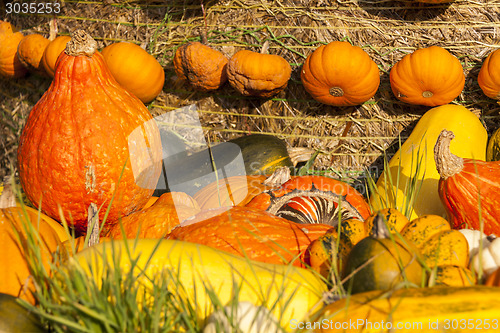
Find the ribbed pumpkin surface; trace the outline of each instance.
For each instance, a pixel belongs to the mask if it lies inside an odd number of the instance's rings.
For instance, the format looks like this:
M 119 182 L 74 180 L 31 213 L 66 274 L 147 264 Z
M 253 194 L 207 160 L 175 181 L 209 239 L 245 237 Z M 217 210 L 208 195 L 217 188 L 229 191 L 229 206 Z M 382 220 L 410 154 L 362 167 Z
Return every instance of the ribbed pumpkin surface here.
M 302 255 L 311 242 L 327 232 L 332 227 L 324 224 L 298 224 L 276 216 L 262 210 L 247 207 L 235 206 L 230 209 L 226 207 L 203 211 L 192 219 L 183 221 L 191 224 L 174 228 L 167 238 L 187 241 L 209 246 L 258 261 L 279 264 L 292 262 L 296 266 L 301 266 Z

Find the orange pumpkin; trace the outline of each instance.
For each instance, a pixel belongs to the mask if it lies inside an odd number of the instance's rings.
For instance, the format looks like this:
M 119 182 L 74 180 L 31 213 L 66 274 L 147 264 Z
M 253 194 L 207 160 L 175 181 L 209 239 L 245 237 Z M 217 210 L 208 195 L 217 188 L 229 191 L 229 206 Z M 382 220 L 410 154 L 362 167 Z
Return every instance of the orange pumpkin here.
M 46 72 L 42 62 L 42 59 L 45 49 L 50 42 L 49 40 L 40 34 L 31 34 L 24 37 L 19 43 L 17 51 L 19 59 L 24 66 L 30 71 L 35 73 L 44 75 Z
M 490 53 L 484 61 L 479 72 L 478 77 L 478 83 L 484 94 L 489 97 L 500 101 L 500 49 Z
M 363 49 L 357 46 L 353 46 L 349 42 L 335 41 L 321 46 L 308 56 L 301 70 L 301 80 L 306 91 L 316 100 L 327 105 L 340 106 L 349 106 L 362 104 L 374 96 L 380 84 L 380 77 L 379 70 L 376 64 Z
M 229 60 L 227 67 L 228 80 L 231 86 L 244 96 L 252 96 L 266 98 L 272 97 L 286 88 L 291 75 L 291 66 L 284 58 L 278 55 L 254 52 L 249 50 L 241 50 L 234 54 Z
M 263 175 L 255 175 L 251 176 L 235 176 L 221 179 L 206 186 L 197 192 L 193 197 L 198 203 L 202 210 L 206 209 L 229 206 L 244 206 L 254 197 L 267 189 L 271 189 L 271 187 L 263 184 L 267 177 Z
M 70 41 L 71 37 L 69 36 L 58 36 L 53 40 L 49 42 L 44 51 L 41 61 L 46 72 L 49 76 L 54 77 L 55 73 L 56 63 L 59 56 L 65 49 L 67 43 Z
M 292 178 L 283 184 L 279 188 L 266 191 L 254 197 L 246 206 L 265 210 L 271 213 L 298 223 L 322 223 L 337 226 L 340 212 L 342 222 L 352 218 L 364 221 L 371 215 L 370 208 L 364 197 L 355 189 L 347 183 L 325 176 L 298 176 Z
M 165 77 L 163 68 L 156 58 L 150 54 L 138 45 L 128 42 L 121 42 L 108 45 L 101 52 L 108 67 L 115 78 L 123 87 L 136 96 L 144 103 L 149 103 L 157 97 L 163 88 Z
M 0 293 L 5 293 L 22 298 L 34 304 L 34 298 L 32 294 L 34 287 L 32 280 L 29 279 L 30 272 L 28 262 L 26 256 L 30 253 L 27 249 L 26 245 L 28 234 L 32 234 L 33 229 L 37 231 L 40 237 L 41 243 L 34 237 L 36 243 L 40 249 L 42 264 L 46 269 L 49 269 L 49 263 L 52 258 L 52 254 L 62 242 L 69 238 L 63 227 L 53 220 L 37 211 L 24 206 L 18 206 L 8 207 L 8 205 L 0 207 L 0 208 Z M 14 196 L 10 188 L 2 192 L 1 203 L 8 202 L 5 198 L 7 196 Z M 15 206 L 15 198 L 12 201 Z
M 17 55 L 17 49 L 20 42 L 23 38 L 23 34 L 20 32 L 8 22 L 0 21 L 0 75 L 9 78 L 18 78 L 22 77 L 27 73 L 27 69 L 20 61 Z
M 113 225 L 106 236 L 107 237 L 118 239 L 123 238 L 122 227 L 125 234 L 125 238 L 164 238 L 176 226 L 185 219 L 198 213 L 200 210 L 197 203 L 192 197 L 185 193 L 181 192 L 169 192 L 162 195 L 149 207 L 123 217 L 119 223 Z
M 494 272 L 487 276 L 487 277 L 484 284 L 488 286 L 491 286 L 500 287 L 500 268 L 499 268 L 494 271 Z
M 101 54 L 97 52 L 97 44 L 85 31 L 77 30 L 58 60 L 56 74 L 49 88 L 31 111 L 21 135 L 18 151 L 19 178 L 29 200 L 35 204 L 41 203 L 41 210 L 54 219 L 59 219 L 59 206 L 69 224 L 80 234 L 86 233 L 88 208 L 92 202 L 100 208 L 99 215 L 102 222 L 110 203 L 110 209 L 106 221 L 107 225 L 114 223 L 120 218 L 142 208 L 151 197 L 160 175 L 162 150 L 159 131 L 151 115 L 142 102 L 119 85 L 108 70 Z
M 393 66 L 390 72 L 390 78 L 391 88 L 397 99 L 410 104 L 430 106 L 437 106 L 447 104 L 453 101 L 463 90 L 465 83 L 465 77 L 462 66 L 459 60 L 445 49 L 438 46 L 431 46 L 431 47 L 419 49 L 410 54 L 406 55 Z
M 181 81 L 185 81 L 194 88 L 201 91 L 207 91 L 219 89 L 227 80 L 227 68 L 228 58 L 221 52 L 199 42 L 192 42 L 183 45 L 176 50 L 173 62 L 176 74 Z
M 296 266 L 302 266 L 304 253 L 310 243 L 328 231 L 332 227 L 324 224 L 298 224 L 276 216 L 262 210 L 248 207 L 236 206 L 217 208 L 203 211 L 191 218 L 187 219 L 179 226 L 173 229 L 167 238 L 192 242 L 209 246 L 257 261 L 279 264 L 284 264 L 292 262 Z

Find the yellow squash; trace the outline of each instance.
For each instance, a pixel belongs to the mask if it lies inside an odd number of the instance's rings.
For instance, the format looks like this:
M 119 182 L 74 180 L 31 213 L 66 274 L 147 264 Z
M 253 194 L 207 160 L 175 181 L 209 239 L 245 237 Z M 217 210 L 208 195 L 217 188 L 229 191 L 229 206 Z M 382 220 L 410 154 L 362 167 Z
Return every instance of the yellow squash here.
M 438 188 L 439 175 L 436 168 L 433 150 L 440 132 L 444 129 L 453 131 L 456 136 L 451 145 L 451 152 L 461 157 L 485 160 L 487 140 L 488 136 L 486 130 L 476 115 L 463 106 L 449 104 L 430 109 L 420 119 L 410 135 L 391 159 L 388 164 L 388 168 L 383 171 L 376 184 L 376 190 L 369 199 L 374 211 L 389 207 L 398 209 L 412 220 L 427 213 L 446 217 L 446 212 L 439 197 Z M 419 191 L 417 196 L 413 199 L 408 190 L 411 178 L 418 180 Z M 412 203 L 407 211 L 407 202 Z
M 375 291 L 357 294 L 330 304 L 321 310 L 317 319 L 308 323 L 314 332 L 341 332 L 346 333 L 357 332 L 396 332 L 400 333 L 433 332 L 497 332 L 500 328 L 500 288 L 483 286 L 463 287 L 452 287 L 444 286 L 440 287 L 401 289 L 390 292 Z M 297 329 L 300 323 L 305 329 L 307 323 L 294 321 L 292 323 Z
M 211 289 L 218 297 L 222 305 L 226 305 L 233 296 L 233 283 L 239 286 L 238 302 L 248 301 L 256 305 L 265 305 L 286 329 L 291 319 L 304 319 L 309 310 L 317 311 L 322 304 L 321 298 L 326 289 L 326 285 L 315 272 L 289 265 L 277 265 L 255 262 L 208 247 L 193 243 L 171 240 L 139 239 L 137 240 L 123 240 L 100 243 L 81 251 L 68 261 L 68 269 L 78 262 L 86 273 L 100 285 L 106 267 L 113 267 L 114 262 L 119 263 L 123 275 L 127 275 L 131 268 L 131 259 L 138 259 L 133 275 L 137 274 L 136 281 L 146 293 L 146 300 L 137 300 L 143 304 L 148 304 L 148 296 L 152 286 L 151 281 L 161 274 L 169 274 L 176 278 L 170 279 L 168 287 L 182 298 L 193 304 L 201 324 L 209 316 L 214 309 L 206 289 Z M 102 264 L 105 257 L 107 265 Z M 129 248 L 131 255 L 126 254 Z M 144 268 L 144 274 L 139 274 Z

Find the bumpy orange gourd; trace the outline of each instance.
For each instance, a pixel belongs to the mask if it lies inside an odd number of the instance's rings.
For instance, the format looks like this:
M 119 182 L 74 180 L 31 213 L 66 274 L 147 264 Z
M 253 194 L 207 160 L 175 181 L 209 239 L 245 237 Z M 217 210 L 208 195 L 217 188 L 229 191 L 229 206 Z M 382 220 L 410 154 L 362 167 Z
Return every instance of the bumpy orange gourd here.
M 348 106 L 362 104 L 374 96 L 380 84 L 380 76 L 378 68 L 376 64 L 363 49 L 357 46 L 353 46 L 349 42 L 335 41 L 321 46 L 308 56 L 302 68 L 301 75 L 301 80 L 307 92 L 316 100 L 322 103 L 335 106 Z
M 500 50 L 497 50 L 490 53 L 484 61 L 479 72 L 478 77 L 478 83 L 484 94 L 489 97 L 495 99 L 500 100 Z
M 17 51 L 19 59 L 24 66 L 30 71 L 39 74 L 45 74 L 46 72 L 42 62 L 42 59 L 45 49 L 50 42 L 49 40 L 40 34 L 31 34 L 24 37 L 19 43 Z
M 303 255 L 310 243 L 328 231 L 332 227 L 324 224 L 298 224 L 276 216 L 262 210 L 239 206 L 217 208 L 203 211 L 191 218 L 186 220 L 179 226 L 173 229 L 167 238 L 193 242 L 209 246 L 241 256 L 247 257 L 252 260 L 270 263 L 281 264 L 293 262 L 294 266 L 301 266 L 303 262 Z
M 228 80 L 232 87 L 245 96 L 252 96 L 265 98 L 269 98 L 277 94 L 286 88 L 291 75 L 291 66 L 284 58 L 278 55 L 254 52 L 249 50 L 242 50 L 235 53 L 229 60 L 227 67 Z
M 498 202 L 500 190 L 500 182 L 498 176 L 500 172 L 500 161 L 485 162 L 481 160 L 462 158 L 450 153 L 450 144 L 455 135 L 451 131 L 443 130 L 439 136 L 435 146 L 434 153 L 436 164 L 440 177 L 438 188 L 439 195 L 448 215 L 449 220 L 455 229 L 471 228 L 477 230 L 481 230 L 481 222 L 483 226 L 483 230 L 486 235 L 500 235 L 500 206 Z
M 263 175 L 252 175 L 250 176 L 234 176 L 221 179 L 217 182 L 214 182 L 202 188 L 201 190 L 194 194 L 193 198 L 197 201 L 201 210 L 206 209 L 229 206 L 245 206 L 254 197 L 267 189 L 271 189 L 271 187 L 263 184 L 267 177 Z
M 64 50 L 67 44 L 71 38 L 70 36 L 58 36 L 53 40 L 49 42 L 44 51 L 43 56 L 41 60 L 43 66 L 46 72 L 49 76 L 54 77 L 55 73 L 56 63 L 59 56 Z
M 176 74 L 181 81 L 185 81 L 194 88 L 201 91 L 207 91 L 219 89 L 227 80 L 227 68 L 228 58 L 221 52 L 199 42 L 191 42 L 181 46 L 176 50 L 173 62 Z
M 196 214 L 200 211 L 198 204 L 192 197 L 185 193 L 181 192 L 168 192 L 160 196 L 150 207 L 137 211 L 122 218 L 119 223 L 113 225 L 106 236 L 111 238 L 118 239 L 123 238 L 122 227 L 125 234 L 125 238 L 162 238 L 169 234 L 172 229 L 178 225 L 185 219 Z
M 450 103 L 462 92 L 465 84 L 465 77 L 462 66 L 459 60 L 445 49 L 438 46 L 431 46 L 431 47 L 419 49 L 410 54 L 406 55 L 391 68 L 390 75 L 391 88 L 396 98 L 406 103 L 433 107 Z
M 19 44 L 23 37 L 22 33 L 18 31 L 8 22 L 0 21 L 0 75 L 9 78 L 18 78 L 22 77 L 27 73 L 27 69 L 20 61 L 17 55 L 17 49 Z
M 165 77 L 163 68 L 156 58 L 150 54 L 138 45 L 128 42 L 120 42 L 118 43 L 113 43 L 105 47 L 101 52 L 105 60 L 108 67 L 115 78 L 123 87 L 136 96 L 145 103 L 149 103 L 157 97 L 163 88 Z
M 23 189 L 30 201 L 36 205 L 40 203 L 43 212 L 56 219 L 60 218 L 59 206 L 67 221 L 80 233 L 86 233 L 88 207 L 92 202 L 100 208 L 99 216 L 102 223 L 107 207 L 112 204 L 105 223 L 112 224 L 122 217 L 144 207 L 152 195 L 161 171 L 161 141 L 158 128 L 151 115 L 142 102 L 119 85 L 108 70 L 100 53 L 96 52 L 97 44 L 85 31 L 77 30 L 57 62 L 56 74 L 49 88 L 31 111 L 21 135 L 18 151 L 19 176 Z

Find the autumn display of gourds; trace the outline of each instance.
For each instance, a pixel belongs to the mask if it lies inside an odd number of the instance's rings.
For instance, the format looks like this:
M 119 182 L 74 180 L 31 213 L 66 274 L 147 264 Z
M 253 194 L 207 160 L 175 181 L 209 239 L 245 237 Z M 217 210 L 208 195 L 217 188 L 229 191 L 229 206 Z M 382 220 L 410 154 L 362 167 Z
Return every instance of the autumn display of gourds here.
M 223 285 L 232 279 L 239 285 L 239 302 L 272 307 L 268 309 L 286 331 L 290 331 L 290 321 L 314 314 L 329 320 L 351 318 L 383 319 L 388 310 L 396 321 L 442 318 L 454 313 L 485 318 L 499 312 L 500 279 L 500 212 L 496 198 L 500 190 L 498 142 L 488 142 L 488 133 L 476 115 L 461 105 L 449 104 L 461 94 L 466 80 L 459 60 L 438 45 L 416 50 L 396 62 L 389 73 L 393 95 L 402 102 L 433 107 L 424 114 L 376 182 L 367 198 L 346 182 L 326 176 L 293 174 L 276 182 L 277 173 L 294 168 L 283 141 L 263 135 L 241 137 L 233 141 L 244 153 L 246 174 L 218 179 L 191 193 L 168 191 L 158 197 L 152 197 L 162 170 L 162 145 L 159 129 L 146 105 L 160 94 L 165 83 L 165 71 L 156 58 L 137 45 L 125 42 L 113 43 L 98 51 L 96 41 L 82 29 L 50 40 L 38 34 L 24 36 L 8 23 L 0 21 L 0 75 L 16 80 L 30 72 L 51 77 L 51 85 L 31 111 L 21 134 L 17 156 L 20 185 L 33 208 L 19 201 L 0 209 L 0 292 L 36 303 L 33 284 L 28 278 L 26 239 L 33 233 L 40 234 L 36 241 L 42 250 L 41 264 L 49 270 L 49 263 L 65 246 L 66 241 L 89 234 L 94 208 L 101 229 L 96 232 L 102 241 L 75 252 L 61 267 L 70 272 L 76 269 L 102 285 L 107 265 L 135 270 L 144 295 L 138 302 L 145 305 L 152 300 L 150 279 L 166 272 L 179 276 L 189 286 L 181 297 L 193 304 L 200 323 L 205 323 L 215 309 L 205 287 L 214 288 L 224 305 L 235 295 Z M 229 57 L 214 48 L 196 41 L 180 45 L 172 60 L 178 81 L 204 93 L 221 88 L 226 82 L 240 94 L 253 98 L 269 99 L 285 91 L 293 70 L 286 59 L 269 51 L 240 50 Z M 376 63 L 359 47 L 344 41 L 335 41 L 319 47 L 308 56 L 300 70 L 301 83 L 309 95 L 318 102 L 337 107 L 360 105 L 374 97 L 380 85 L 380 72 Z M 486 57 L 477 81 L 486 96 L 499 100 L 500 82 L 500 55 L 497 50 Z M 325 304 L 327 290 L 342 290 L 352 296 Z M 428 309 L 431 297 L 434 309 L 443 303 L 443 309 L 414 317 L 414 309 Z M 181 161 L 209 169 L 194 154 Z M 444 304 L 464 303 L 451 310 Z M 391 291 L 383 298 L 374 296 Z

